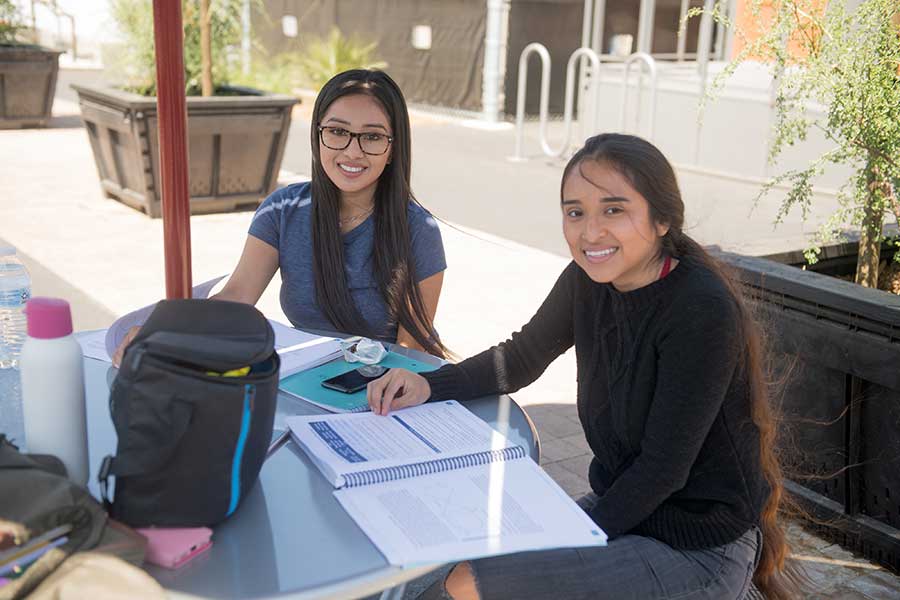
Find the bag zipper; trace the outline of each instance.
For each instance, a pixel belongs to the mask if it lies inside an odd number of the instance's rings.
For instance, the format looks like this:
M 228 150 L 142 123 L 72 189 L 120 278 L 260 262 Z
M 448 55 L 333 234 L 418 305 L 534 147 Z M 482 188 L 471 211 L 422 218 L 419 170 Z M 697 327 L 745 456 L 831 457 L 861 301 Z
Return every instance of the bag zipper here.
M 158 355 L 143 349 L 141 359 L 145 354 L 147 359 L 159 366 L 180 374 L 214 383 L 222 383 L 229 384 L 238 381 L 248 381 L 261 382 L 270 378 L 272 374 L 271 371 L 249 374 L 242 377 L 226 377 L 210 375 L 200 368 L 190 368 L 178 363 L 169 361 L 164 355 Z M 137 365 L 136 361 L 133 366 L 136 371 Z
M 237 507 L 240 499 L 240 473 L 243 456 L 249 432 L 254 402 L 256 386 L 251 384 L 246 384 L 242 412 L 241 426 L 233 458 L 231 480 L 231 498 L 226 517 L 231 515 Z

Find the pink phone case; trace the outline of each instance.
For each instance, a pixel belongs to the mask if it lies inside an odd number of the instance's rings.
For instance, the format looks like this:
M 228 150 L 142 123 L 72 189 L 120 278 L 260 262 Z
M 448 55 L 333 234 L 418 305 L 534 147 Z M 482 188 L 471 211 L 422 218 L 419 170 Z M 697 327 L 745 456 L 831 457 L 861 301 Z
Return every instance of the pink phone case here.
M 148 539 L 146 561 L 170 569 L 177 569 L 211 547 L 212 530 L 204 527 L 197 528 L 141 528 L 136 530 Z

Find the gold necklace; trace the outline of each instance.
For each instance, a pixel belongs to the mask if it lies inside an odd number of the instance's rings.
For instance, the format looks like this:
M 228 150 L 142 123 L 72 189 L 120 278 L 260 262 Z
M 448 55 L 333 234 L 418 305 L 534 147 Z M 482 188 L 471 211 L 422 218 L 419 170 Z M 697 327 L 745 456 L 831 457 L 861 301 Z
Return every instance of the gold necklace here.
M 375 206 L 371 206 L 368 210 L 348 218 L 344 219 L 338 219 L 339 228 L 348 226 L 357 222 L 363 219 L 373 212 Z

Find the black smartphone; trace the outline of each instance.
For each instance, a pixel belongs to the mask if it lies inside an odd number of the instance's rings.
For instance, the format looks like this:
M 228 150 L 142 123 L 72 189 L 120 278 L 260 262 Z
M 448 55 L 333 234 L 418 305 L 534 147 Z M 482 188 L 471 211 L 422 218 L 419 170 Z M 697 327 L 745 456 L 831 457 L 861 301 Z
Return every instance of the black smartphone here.
M 322 386 L 326 388 L 331 389 L 345 393 L 354 393 L 365 388 L 369 382 L 382 376 L 387 372 L 387 368 L 375 365 L 361 367 L 322 381 Z

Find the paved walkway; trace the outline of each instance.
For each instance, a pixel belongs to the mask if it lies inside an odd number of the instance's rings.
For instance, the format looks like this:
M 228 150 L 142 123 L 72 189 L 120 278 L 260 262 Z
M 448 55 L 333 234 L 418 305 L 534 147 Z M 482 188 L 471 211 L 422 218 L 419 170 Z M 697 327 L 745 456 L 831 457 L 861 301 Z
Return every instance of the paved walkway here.
M 415 115 L 415 189 L 424 203 L 449 222 L 442 229 L 449 265 L 436 323 L 448 345 L 464 357 L 501 340 L 528 320 L 568 261 L 560 232 L 557 200 L 560 164 L 538 160 L 525 165 L 509 163 L 504 157 L 512 150 L 512 131 L 488 132 L 425 115 Z M 33 275 L 35 294 L 64 296 L 73 302 L 76 329 L 107 327 L 115 317 L 159 298 L 163 292 L 162 224 L 102 196 L 87 137 L 65 82 L 85 75 L 64 72 L 49 129 L 0 131 L 0 237 L 20 248 Z M 536 384 L 514 395 L 536 422 L 543 445 L 543 465 L 569 494 L 576 497 L 589 489 L 585 478 L 589 457 L 575 413 L 574 357 L 570 353 L 557 360 Z M 820 589 L 809 597 L 877 599 L 900 598 L 900 579 L 794 526 L 790 538 L 800 559 L 809 567 Z M 783 249 L 803 236 L 803 228 L 795 223 L 775 235 L 759 211 L 748 222 L 745 202 L 717 202 L 714 195 L 695 192 L 687 206 L 702 215 L 701 241 L 759 253 Z M 252 212 L 192 217 L 193 274 L 196 282 L 229 272 L 236 263 Z M 284 167 L 301 175 L 308 171 L 308 123 L 296 122 L 292 130 Z M 277 280 L 265 293 L 258 307 L 272 318 L 285 320 L 278 305 Z M 722 232 L 734 232 L 728 243 L 723 243 Z

